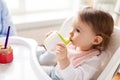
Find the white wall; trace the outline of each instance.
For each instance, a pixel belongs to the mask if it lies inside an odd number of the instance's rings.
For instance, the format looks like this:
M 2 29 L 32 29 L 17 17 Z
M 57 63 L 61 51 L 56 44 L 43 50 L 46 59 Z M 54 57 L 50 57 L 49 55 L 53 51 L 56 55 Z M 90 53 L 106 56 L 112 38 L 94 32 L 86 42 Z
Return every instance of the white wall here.
M 32 29 L 28 29 L 17 31 L 19 33 L 16 35 L 23 37 L 35 39 L 39 44 L 43 44 L 43 40 L 45 39 L 45 34 L 50 31 L 57 30 L 59 30 L 60 26 L 61 25 L 58 25 L 49 27 L 36 28 Z

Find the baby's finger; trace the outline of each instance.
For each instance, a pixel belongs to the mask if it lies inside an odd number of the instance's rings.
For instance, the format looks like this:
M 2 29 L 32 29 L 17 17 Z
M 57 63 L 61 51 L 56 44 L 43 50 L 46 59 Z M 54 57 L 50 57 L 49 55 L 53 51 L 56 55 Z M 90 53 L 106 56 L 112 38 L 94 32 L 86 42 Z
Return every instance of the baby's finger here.
M 59 42 L 56 44 L 57 46 L 66 47 L 66 46 L 63 42 Z
M 45 37 L 47 37 L 54 31 L 51 31 L 47 33 L 46 32 Z

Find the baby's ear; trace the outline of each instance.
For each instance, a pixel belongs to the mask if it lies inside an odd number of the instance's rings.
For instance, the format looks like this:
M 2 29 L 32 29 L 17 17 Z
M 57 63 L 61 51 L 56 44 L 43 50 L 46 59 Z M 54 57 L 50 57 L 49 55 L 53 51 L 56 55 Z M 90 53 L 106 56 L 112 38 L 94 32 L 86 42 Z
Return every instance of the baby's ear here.
M 104 39 L 100 36 L 95 36 L 93 43 L 94 44 L 96 45 L 101 43 L 103 40 Z

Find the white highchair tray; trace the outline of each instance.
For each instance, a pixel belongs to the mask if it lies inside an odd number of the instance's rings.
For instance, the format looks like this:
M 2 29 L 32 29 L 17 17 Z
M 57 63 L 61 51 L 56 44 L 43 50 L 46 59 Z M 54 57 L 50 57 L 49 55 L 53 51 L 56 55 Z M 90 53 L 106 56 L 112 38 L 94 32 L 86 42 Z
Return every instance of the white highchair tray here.
M 13 36 L 15 37 L 9 37 L 9 42 L 8 42 L 11 46 L 13 50 L 13 57 L 14 57 L 12 62 L 7 64 L 1 64 L 0 62 L 0 80 L 39 80 L 37 76 L 35 75 L 33 70 L 32 69 L 30 62 L 30 56 L 32 53 L 35 54 L 37 45 L 37 42 L 35 40 L 26 38 L 17 37 Z M 4 38 L 0 38 L 0 45 L 1 43 L 4 44 L 5 38 L 3 37 Z

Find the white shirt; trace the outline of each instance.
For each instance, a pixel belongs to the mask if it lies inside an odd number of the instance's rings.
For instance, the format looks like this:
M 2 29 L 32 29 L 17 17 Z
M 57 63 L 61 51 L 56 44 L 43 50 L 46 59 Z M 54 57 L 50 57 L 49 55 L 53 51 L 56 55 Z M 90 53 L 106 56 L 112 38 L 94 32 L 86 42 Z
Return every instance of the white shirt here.
M 101 62 L 98 56 L 95 56 L 85 61 L 85 63 L 80 66 L 76 68 L 74 68 L 71 64 L 66 68 L 64 70 L 60 70 L 57 65 L 56 67 L 55 74 L 62 80 L 90 80 L 93 76 L 99 69 L 101 66 Z

